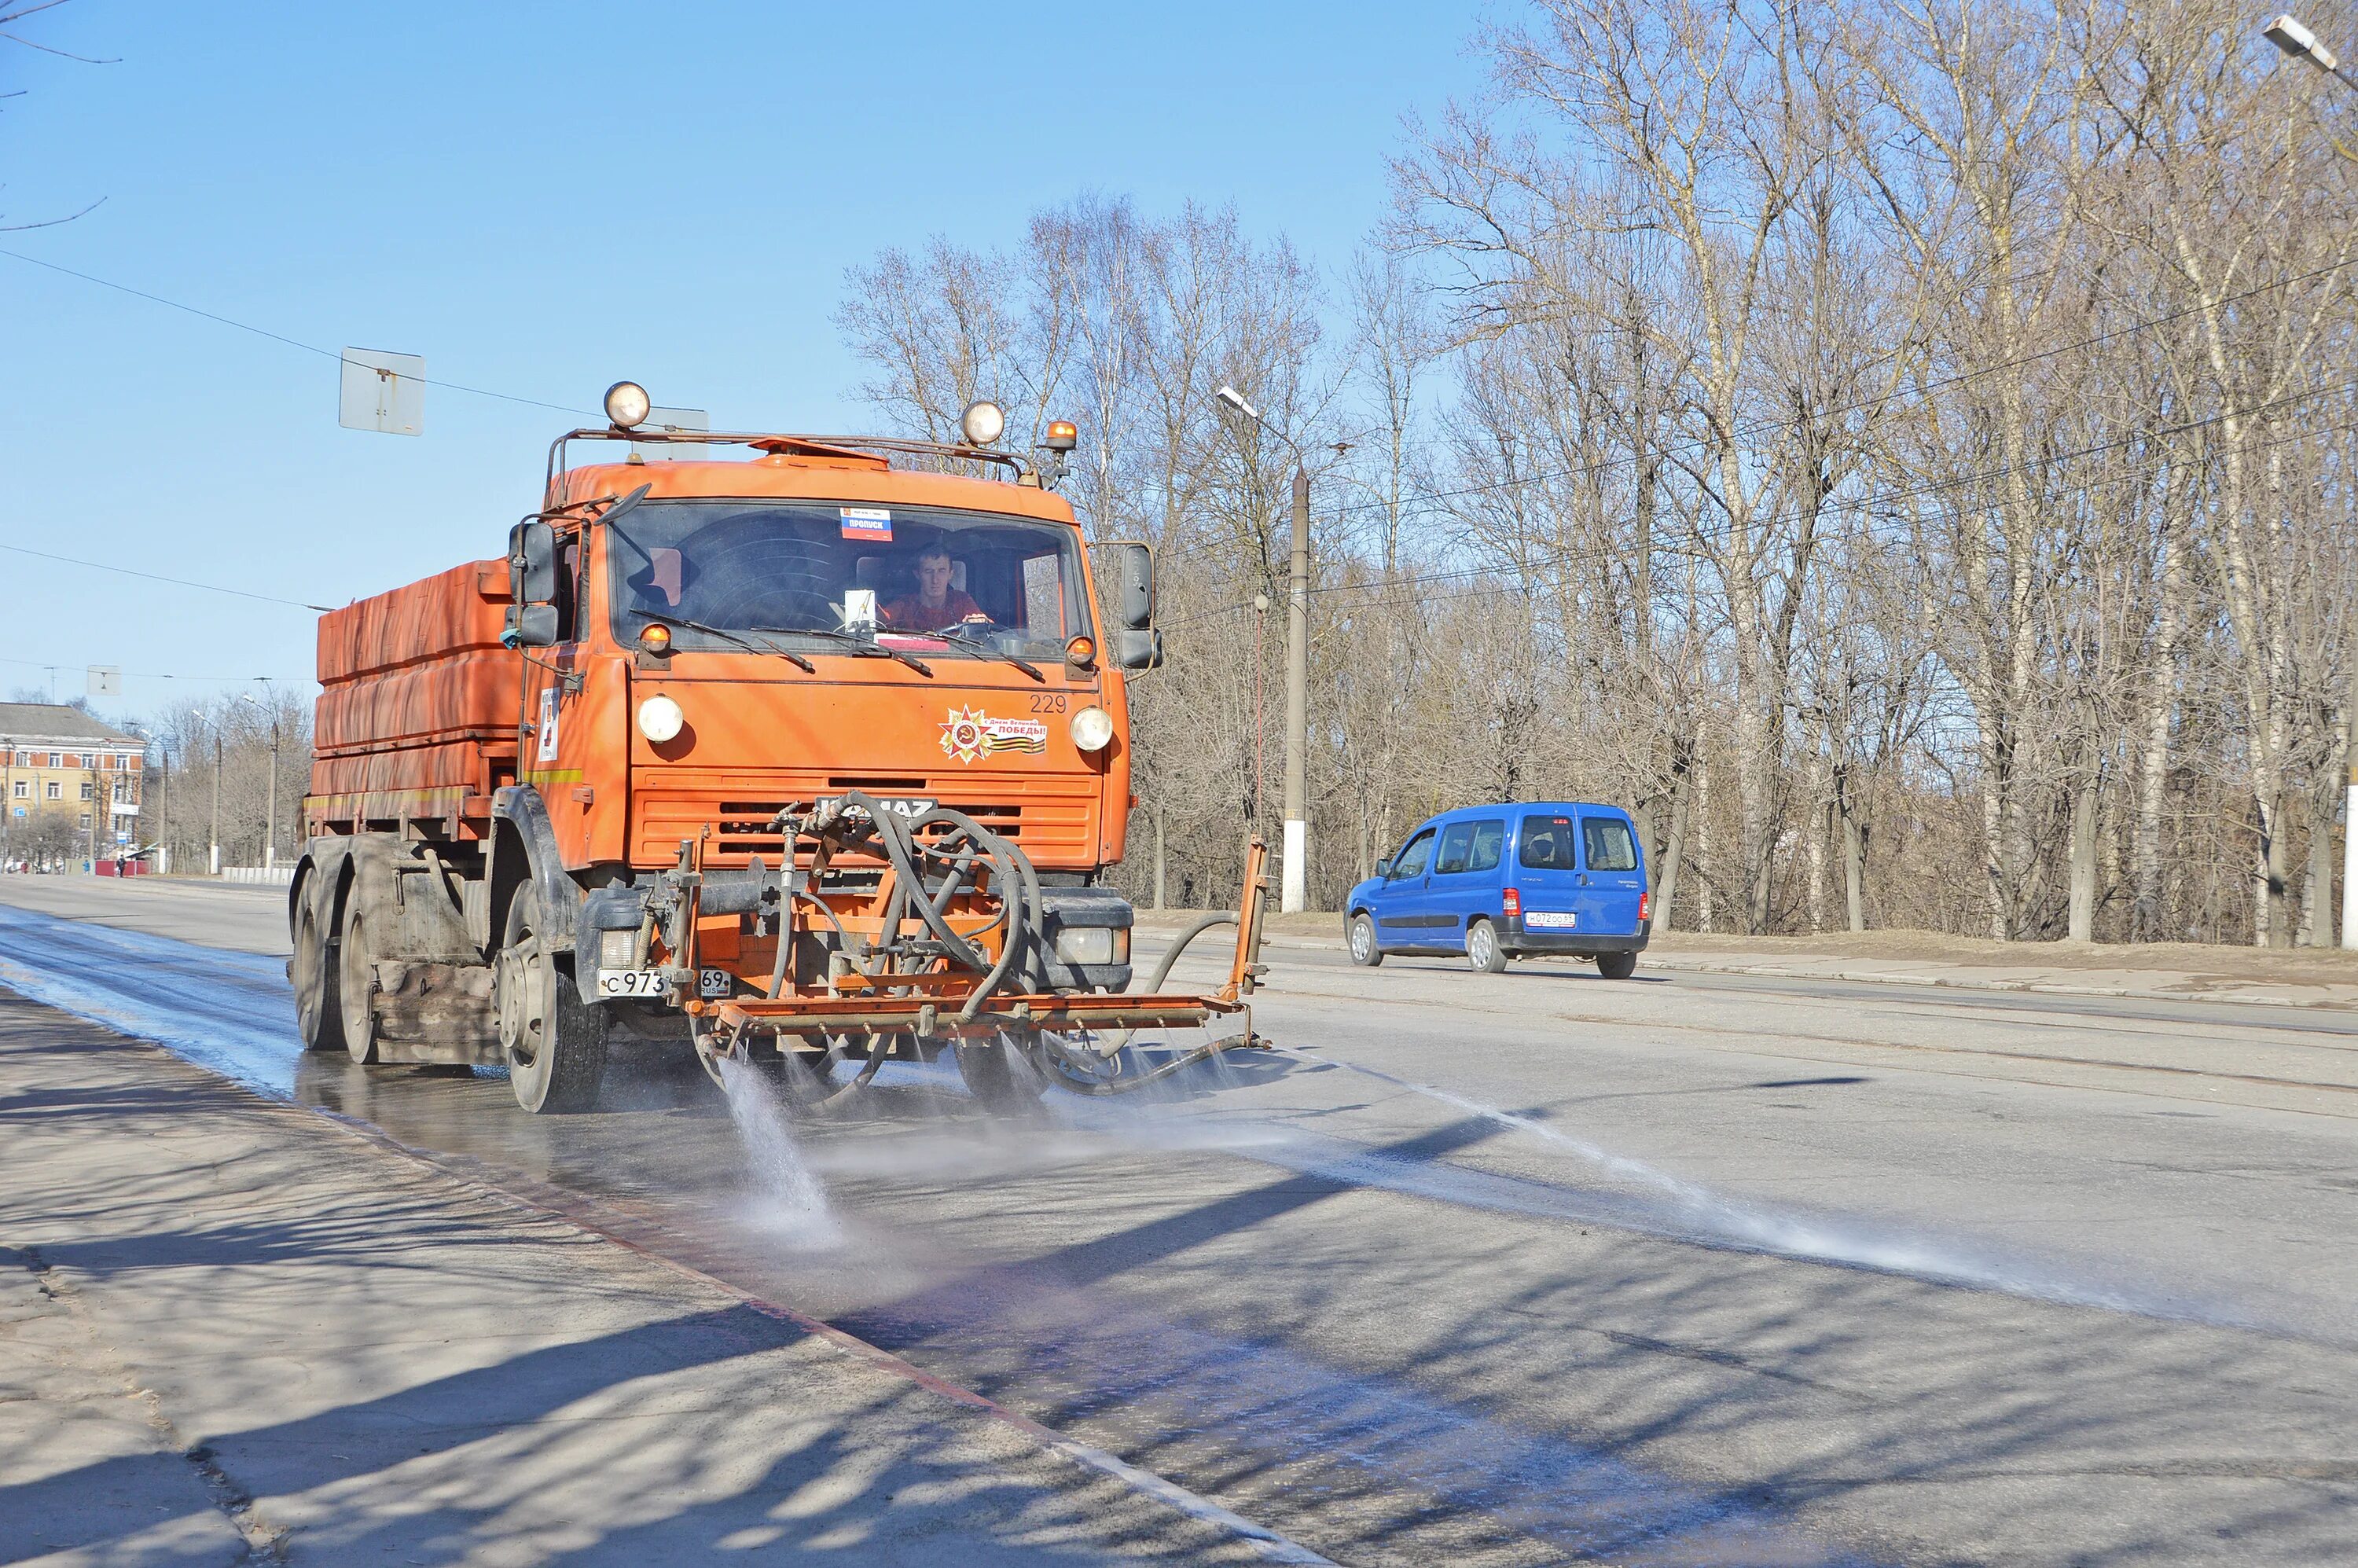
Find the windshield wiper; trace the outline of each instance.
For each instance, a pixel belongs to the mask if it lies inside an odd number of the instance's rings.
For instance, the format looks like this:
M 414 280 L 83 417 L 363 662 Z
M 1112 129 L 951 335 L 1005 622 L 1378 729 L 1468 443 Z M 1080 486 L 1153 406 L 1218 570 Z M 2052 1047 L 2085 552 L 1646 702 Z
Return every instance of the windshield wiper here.
M 924 634 L 934 639 L 969 648 L 983 654 L 1010 663 L 1037 682 L 1044 682 L 1044 676 L 1039 667 L 1018 655 L 992 645 L 973 633 L 953 628 Z
M 934 674 L 931 666 L 904 652 L 848 632 L 835 629 L 802 627 L 756 627 L 752 630 L 784 634 L 814 636 L 834 640 L 850 646 L 860 656 L 882 656 L 894 659 L 929 677 Z
M 750 651 L 774 654 L 790 661 L 806 673 L 817 674 L 816 665 L 803 655 L 775 643 L 765 641 L 759 643 L 743 634 L 698 621 L 642 610 L 631 611 L 644 620 L 679 627 L 722 638 Z

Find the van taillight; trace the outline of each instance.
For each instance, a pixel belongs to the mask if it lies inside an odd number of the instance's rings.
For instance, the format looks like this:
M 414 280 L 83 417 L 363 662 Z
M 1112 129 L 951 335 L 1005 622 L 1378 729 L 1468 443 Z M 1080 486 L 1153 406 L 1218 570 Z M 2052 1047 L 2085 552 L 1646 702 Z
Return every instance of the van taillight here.
M 1505 915 L 1509 918 L 1520 918 L 1521 913 L 1519 890 L 1510 887 L 1505 890 L 1503 903 Z
M 1650 917 L 1650 891 L 1641 892 L 1637 918 L 1642 923 Z

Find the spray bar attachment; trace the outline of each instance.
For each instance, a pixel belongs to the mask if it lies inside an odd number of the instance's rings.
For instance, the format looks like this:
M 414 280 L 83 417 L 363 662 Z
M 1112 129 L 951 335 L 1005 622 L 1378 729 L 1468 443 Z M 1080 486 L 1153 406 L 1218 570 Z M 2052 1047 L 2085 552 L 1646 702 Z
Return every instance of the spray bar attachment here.
M 649 909 L 680 976 L 698 975 L 698 921 L 710 915 L 753 914 L 777 943 L 765 989 L 748 980 L 731 997 L 684 1000 L 700 1058 L 717 1076 L 719 1057 L 747 1055 L 754 1040 L 768 1034 L 781 1052 L 826 1052 L 831 1065 L 860 1049 L 865 1057 L 858 1077 L 817 1103 L 832 1101 L 871 1080 L 882 1060 L 898 1050 L 924 1058 L 955 1045 L 963 1065 L 977 1049 L 1019 1050 L 1043 1080 L 1090 1095 L 1126 1093 L 1221 1051 L 1256 1045 L 1247 1000 L 1262 973 L 1259 935 L 1267 896 L 1266 846 L 1258 837 L 1247 841 L 1244 896 L 1238 914 L 1201 920 L 1172 946 L 1143 993 L 1095 989 L 1087 967 L 1061 957 L 1052 937 L 1057 912 L 1022 848 L 961 812 L 936 805 L 907 816 L 856 790 L 806 807 L 789 807 L 773 819 L 789 849 L 781 871 L 705 874 L 700 842 L 683 847 L 683 865 L 664 874 Z M 1142 1074 L 1124 1073 L 1121 1051 L 1140 1028 L 1196 1028 L 1226 1014 L 1242 1014 L 1244 1031 Z M 1210 995 L 1163 991 L 1174 962 L 1195 938 L 1223 923 L 1238 927 L 1228 981 Z M 795 956 L 814 939 L 827 957 L 825 977 L 795 973 Z M 877 869 L 872 887 L 829 881 L 845 865 Z

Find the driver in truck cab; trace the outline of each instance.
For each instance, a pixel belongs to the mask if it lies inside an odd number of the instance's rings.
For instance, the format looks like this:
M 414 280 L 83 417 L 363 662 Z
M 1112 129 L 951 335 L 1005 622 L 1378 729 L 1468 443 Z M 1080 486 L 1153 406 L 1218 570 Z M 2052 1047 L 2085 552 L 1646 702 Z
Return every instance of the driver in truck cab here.
M 882 608 L 882 621 L 892 630 L 925 633 L 947 630 L 968 622 L 989 622 L 990 617 L 971 597 L 952 586 L 956 567 L 948 549 L 937 544 L 921 551 L 914 563 L 917 592 L 894 600 Z

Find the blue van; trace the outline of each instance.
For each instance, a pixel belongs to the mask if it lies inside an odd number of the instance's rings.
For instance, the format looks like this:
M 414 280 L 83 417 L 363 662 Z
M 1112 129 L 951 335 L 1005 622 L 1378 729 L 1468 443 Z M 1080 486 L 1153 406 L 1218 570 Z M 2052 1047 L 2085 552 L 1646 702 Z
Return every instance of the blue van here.
M 1650 898 L 1639 836 L 1628 813 L 1607 805 L 1555 802 L 1492 805 L 1449 811 L 1417 826 L 1394 855 L 1378 862 L 1373 876 L 1352 888 L 1346 904 L 1347 946 L 1354 963 L 1374 967 L 1388 953 L 1464 954 L 1473 968 L 1496 974 L 1517 954 L 1569 954 L 1594 960 L 1604 978 L 1618 979 L 1631 976 L 1650 931 Z

